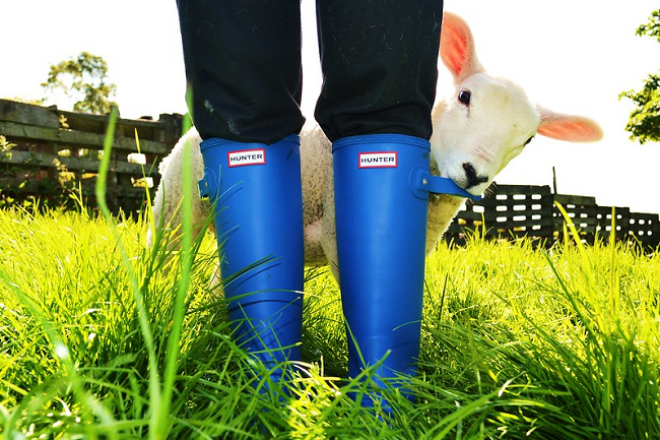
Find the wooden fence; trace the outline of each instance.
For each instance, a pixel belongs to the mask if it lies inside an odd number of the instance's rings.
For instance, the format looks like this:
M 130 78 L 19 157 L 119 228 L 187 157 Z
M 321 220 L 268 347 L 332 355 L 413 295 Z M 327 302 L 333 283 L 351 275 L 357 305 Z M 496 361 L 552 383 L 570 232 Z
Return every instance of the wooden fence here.
M 598 206 L 594 197 L 559 194 L 553 194 L 549 186 L 494 185 L 492 192 L 477 203 L 468 202 L 464 210 L 461 210 L 445 235 L 446 240 L 460 244 L 464 243 L 466 234 L 476 231 L 487 238 L 510 238 L 527 237 L 535 240 L 536 244 L 548 246 L 563 236 L 566 220 L 554 203 L 557 202 L 563 206 L 571 220 L 578 230 L 583 242 L 592 244 L 596 238 L 609 239 L 612 229 L 612 219 L 613 211 L 615 216 L 614 231 L 616 239 L 634 242 L 654 248 L 660 244 L 660 219 L 658 214 L 632 212 L 624 207 Z
M 70 195 L 80 195 L 77 189 L 80 184 L 85 205 L 92 208 L 96 205 L 94 190 L 109 117 L 59 110 L 55 107 L 44 107 L 0 99 L 0 133 L 6 140 L 4 146 L 0 145 L 0 203 L 5 204 L 38 198 L 44 204 L 70 204 L 73 200 Z M 116 213 L 120 208 L 129 213 L 135 212 L 145 204 L 145 186 L 156 188 L 158 183 L 157 162 L 168 154 L 180 136 L 182 124 L 182 116 L 161 114 L 158 121 L 142 119 L 138 120 L 117 119 L 107 189 L 108 205 Z M 137 130 L 142 155 L 138 155 L 135 136 Z

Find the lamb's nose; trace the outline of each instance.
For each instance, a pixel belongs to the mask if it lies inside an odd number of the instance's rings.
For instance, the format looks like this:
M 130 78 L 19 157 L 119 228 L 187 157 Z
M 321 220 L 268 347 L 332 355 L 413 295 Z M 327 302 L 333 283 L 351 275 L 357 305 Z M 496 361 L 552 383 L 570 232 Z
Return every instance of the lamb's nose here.
M 468 184 L 467 188 L 479 185 L 479 184 L 484 183 L 488 181 L 488 176 L 479 176 L 471 163 L 463 163 L 463 167 L 465 171 Z

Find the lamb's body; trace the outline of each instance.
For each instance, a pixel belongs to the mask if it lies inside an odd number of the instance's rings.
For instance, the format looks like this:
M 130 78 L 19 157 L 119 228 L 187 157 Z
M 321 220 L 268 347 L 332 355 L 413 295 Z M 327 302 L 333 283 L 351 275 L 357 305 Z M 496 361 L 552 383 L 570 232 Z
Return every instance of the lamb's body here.
M 452 99 L 437 103 L 433 112 L 434 133 L 431 139 L 431 168 L 433 173 L 450 178 L 474 195 L 482 193 L 500 171 L 516 156 L 536 133 L 559 139 L 573 141 L 591 141 L 600 139 L 602 134 L 597 124 L 583 117 L 559 115 L 531 104 L 522 89 L 510 80 L 489 76 L 476 59 L 471 32 L 463 20 L 453 14 L 445 13 L 443 24 L 441 46 L 441 58 L 454 77 L 455 89 Z M 329 264 L 337 277 L 337 249 L 335 224 L 333 171 L 331 145 L 320 128 L 316 126 L 301 132 L 301 163 L 306 264 L 312 266 Z M 190 145 L 193 167 L 192 177 L 196 182 L 203 177 L 203 162 L 199 147 L 201 140 L 193 128 L 177 144 L 170 155 L 162 161 L 159 169 L 162 179 L 155 198 L 153 210 L 156 224 L 172 229 L 179 225 L 182 175 L 181 168 L 184 145 Z M 427 230 L 427 253 L 432 251 L 463 203 L 463 199 L 455 196 L 439 195 L 430 197 Z M 198 235 L 211 212 L 210 202 L 194 198 L 193 203 L 193 232 Z

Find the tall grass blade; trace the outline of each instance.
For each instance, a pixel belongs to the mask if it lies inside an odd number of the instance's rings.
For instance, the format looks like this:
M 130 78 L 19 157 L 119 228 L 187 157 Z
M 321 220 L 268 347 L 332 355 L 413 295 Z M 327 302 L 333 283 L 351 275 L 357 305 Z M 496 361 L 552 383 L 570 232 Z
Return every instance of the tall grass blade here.
M 150 325 L 147 319 L 147 313 L 142 292 L 135 273 L 132 268 L 128 254 L 124 248 L 106 199 L 107 179 L 118 113 L 114 106 L 109 117 L 108 127 L 104 142 L 103 157 L 100 164 L 95 191 L 98 206 L 104 218 L 112 227 L 117 247 L 121 253 L 125 268 L 129 276 L 136 304 L 141 333 L 144 339 L 149 360 L 149 395 L 151 408 L 150 415 L 150 439 L 160 439 L 166 437 L 167 427 L 163 426 L 160 418 L 162 401 L 160 377 L 154 341 Z

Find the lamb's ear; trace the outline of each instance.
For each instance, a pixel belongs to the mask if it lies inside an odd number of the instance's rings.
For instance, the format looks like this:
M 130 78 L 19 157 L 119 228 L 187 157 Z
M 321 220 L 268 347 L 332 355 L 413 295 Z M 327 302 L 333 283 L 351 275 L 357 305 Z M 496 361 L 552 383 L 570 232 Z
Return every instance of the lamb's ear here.
M 602 129 L 597 123 L 590 119 L 582 116 L 559 114 L 539 106 L 537 107 L 541 120 L 537 133 L 555 139 L 574 142 L 594 142 L 602 139 L 603 135 Z
M 474 45 L 474 40 L 470 29 L 465 21 L 457 15 L 447 12 L 443 14 L 443 21 L 441 33 L 440 50 L 440 56 L 443 62 L 450 71 L 454 78 L 455 83 L 459 83 L 472 74 L 484 71 L 476 56 Z

